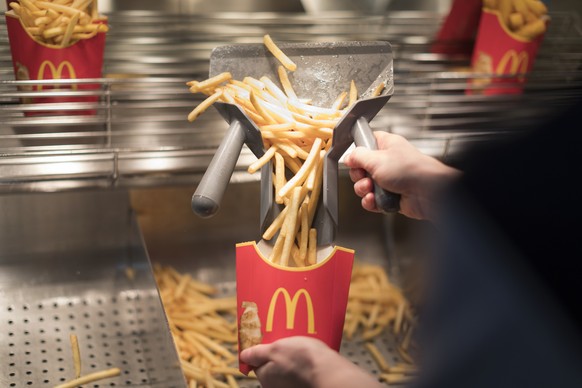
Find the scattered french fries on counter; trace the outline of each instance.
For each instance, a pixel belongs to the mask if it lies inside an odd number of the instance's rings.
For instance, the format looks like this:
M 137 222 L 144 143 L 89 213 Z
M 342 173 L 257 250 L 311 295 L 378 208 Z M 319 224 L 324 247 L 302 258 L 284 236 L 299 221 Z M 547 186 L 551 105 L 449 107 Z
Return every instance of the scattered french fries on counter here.
M 115 367 L 82 375 L 82 366 L 79 342 L 76 334 L 70 334 L 70 339 L 75 375 L 73 379 L 53 387 L 56 388 L 75 388 L 84 384 L 88 384 L 115 377 L 121 375 L 121 369 Z
M 109 27 L 101 22 L 105 19 L 99 14 L 97 0 L 17 0 L 9 3 L 10 10 L 17 15 L 28 34 L 37 42 L 53 47 L 68 47 L 80 40 L 92 38 L 98 33 L 108 31 Z
M 171 332 L 180 359 L 182 370 L 190 386 L 221 387 L 238 387 L 235 377 L 244 378 L 249 378 L 239 372 L 236 365 L 238 357 L 237 346 L 236 297 L 216 297 L 218 290 L 212 285 L 195 280 L 190 275 L 180 273 L 173 268 L 168 266 L 154 265 L 154 274 L 166 314 L 168 318 Z

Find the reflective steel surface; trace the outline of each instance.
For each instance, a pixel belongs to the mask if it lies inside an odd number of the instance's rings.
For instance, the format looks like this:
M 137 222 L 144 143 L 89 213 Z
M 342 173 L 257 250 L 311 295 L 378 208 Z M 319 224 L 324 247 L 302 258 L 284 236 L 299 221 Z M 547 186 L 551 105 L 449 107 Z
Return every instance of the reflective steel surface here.
M 61 89 L 43 92 L 44 96 L 92 94 L 99 96 L 98 103 L 21 104 L 21 99 L 38 96 L 32 81 L 13 81 L 8 42 L 4 23 L 0 26 L 0 191 L 48 191 L 78 187 L 131 187 L 148 185 L 196 183 L 200 178 L 228 126 L 212 108 L 193 123 L 187 123 L 186 116 L 201 100 L 201 96 L 190 94 L 184 83 L 189 80 L 207 78 L 210 51 L 214 46 L 245 42 L 260 42 L 263 34 L 269 32 L 276 41 L 387 40 L 394 49 L 394 96 L 371 124 L 373 128 L 403 134 L 425 152 L 443 159 L 451 158 L 467 145 L 505 132 L 524 129 L 578 97 L 580 93 L 582 43 L 579 17 L 574 13 L 552 15 L 552 23 L 541 49 L 524 95 L 499 97 L 469 96 L 464 93 L 471 74 L 467 72 L 469 61 L 467 56 L 446 56 L 430 53 L 430 47 L 443 16 L 434 12 L 394 11 L 384 15 L 368 16 L 345 12 L 314 16 L 301 13 L 221 13 L 182 15 L 144 11 L 122 11 L 111 13 L 104 68 L 105 78 L 88 82 L 97 82 L 99 90 L 84 92 L 67 90 L 66 80 L 61 81 Z M 233 181 L 257 180 L 243 171 L 254 157 L 244 148 Z M 95 115 L 58 114 L 77 110 L 95 110 Z M 39 112 L 52 112 L 51 116 L 38 116 Z

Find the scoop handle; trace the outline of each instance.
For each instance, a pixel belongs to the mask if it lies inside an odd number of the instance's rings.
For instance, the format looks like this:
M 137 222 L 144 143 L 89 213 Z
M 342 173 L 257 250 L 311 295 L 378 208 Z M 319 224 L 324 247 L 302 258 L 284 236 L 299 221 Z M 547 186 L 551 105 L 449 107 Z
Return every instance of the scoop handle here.
M 192 198 L 191 206 L 194 213 L 203 218 L 207 218 L 216 214 L 219 209 L 222 198 L 234 170 L 245 140 L 246 133 L 241 123 L 237 120 L 233 120 L 227 132 L 212 159 Z
M 355 145 L 364 147 L 371 150 L 378 150 L 376 139 L 368 122 L 364 117 L 360 117 L 353 126 L 353 136 Z M 400 203 L 401 195 L 387 191 L 383 189 L 374 181 L 374 191 L 376 203 L 376 207 L 380 210 L 386 213 L 392 213 L 400 211 Z

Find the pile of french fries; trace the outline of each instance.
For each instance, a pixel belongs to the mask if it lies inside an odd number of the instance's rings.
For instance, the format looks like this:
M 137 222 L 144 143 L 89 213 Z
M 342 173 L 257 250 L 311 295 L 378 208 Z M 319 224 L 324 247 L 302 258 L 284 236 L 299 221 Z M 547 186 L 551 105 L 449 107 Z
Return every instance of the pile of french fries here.
M 92 38 L 98 33 L 108 31 L 108 26 L 102 23 L 103 17 L 98 14 L 98 0 L 19 0 L 8 3 L 11 9 L 20 19 L 22 24 L 30 36 L 37 42 L 53 47 L 63 48 L 74 44 L 80 40 Z
M 172 334 L 180 359 L 182 370 L 188 382 L 190 388 L 199 386 L 225 388 L 239 387 L 235 377 L 248 378 L 239 371 L 237 366 L 238 356 L 238 340 L 236 316 L 236 297 L 216 298 L 218 291 L 214 286 L 193 279 L 190 275 L 180 273 L 170 266 L 154 265 L 154 274 Z
M 268 50 L 279 60 L 278 75 L 280 85 L 265 75 L 259 79 L 246 76 L 242 81 L 233 79 L 231 74 L 226 72 L 203 81 L 191 81 L 187 83 L 192 93 L 203 93 L 209 96 L 188 115 L 188 121 L 194 121 L 200 114 L 217 101 L 238 105 L 259 128 L 264 142 L 265 154 L 248 168 L 249 173 L 253 173 L 269 162 L 273 161 L 273 178 L 276 203 L 283 205 L 283 209 L 264 233 L 262 238 L 269 241 L 276 237 L 270 257 L 270 261 L 284 266 L 293 265 L 300 267 L 316 264 L 316 253 L 317 231 L 312 224 L 321 193 L 324 157 L 331 146 L 333 131 L 342 116 L 358 99 L 358 91 L 353 80 L 329 107 L 312 105 L 309 99 L 297 95 L 290 81 L 289 72 L 296 71 L 297 65 L 281 51 L 268 34 L 262 40 Z M 383 82 L 372 94 L 379 95 L 385 86 Z M 291 177 L 287 180 L 287 171 L 291 172 Z
M 512 32 L 521 37 L 528 40 L 532 40 L 546 32 L 548 16 L 548 7 L 540 0 L 484 0 L 484 8 L 493 11 L 497 11 L 503 24 Z
M 376 362 L 382 372 L 381 377 L 390 384 L 394 384 L 407 382 L 417 371 L 414 360 L 410 354 L 410 350 L 413 345 L 413 331 L 416 326 L 416 321 L 410 304 L 400 288 L 391 283 L 385 269 L 378 265 L 356 263 L 353 269 L 346 316 L 344 327 L 344 335 L 347 340 L 360 340 L 365 341 L 365 346 Z M 374 344 L 373 340 L 382 334 L 386 334 L 386 330 L 392 330 L 393 334 L 400 340 L 397 350 L 404 363 L 393 365 L 388 363 Z

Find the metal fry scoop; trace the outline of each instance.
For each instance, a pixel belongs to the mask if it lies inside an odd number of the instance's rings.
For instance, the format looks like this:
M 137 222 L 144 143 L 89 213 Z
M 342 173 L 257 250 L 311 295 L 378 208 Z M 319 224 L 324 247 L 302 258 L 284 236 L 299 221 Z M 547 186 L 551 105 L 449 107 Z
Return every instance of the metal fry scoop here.
M 299 98 L 310 98 L 314 105 L 327 107 L 331 106 L 339 94 L 349 89 L 350 82 L 354 80 L 361 97 L 342 118 L 334 130 L 332 147 L 325 160 L 323 190 L 323 206 L 319 207 L 314 223 L 318 230 L 318 245 L 327 245 L 333 242 L 338 221 L 338 197 L 337 193 L 338 161 L 352 143 L 376 150 L 377 144 L 369 123 L 382 108 L 393 94 L 393 59 L 391 45 L 387 42 L 367 41 L 361 42 L 350 41 L 346 42 L 321 43 L 279 44 L 279 48 L 297 65 L 297 70 L 288 75 Z M 201 217 L 210 217 L 218 211 L 222 197 L 233 172 L 243 144 L 247 145 L 258 158 L 264 154 L 262 138 L 258 128 L 237 105 L 219 102 L 214 105 L 230 125 L 229 129 L 192 198 L 192 210 Z M 228 71 L 236 79 L 242 80 L 246 75 L 257 79 L 267 75 L 273 82 L 279 83 L 277 69 L 280 63 L 262 44 L 243 44 L 217 47 L 211 52 L 209 77 Z M 271 164 L 262 168 L 261 185 L 261 229 L 263 232 L 274 215 Z M 375 185 L 376 206 L 387 213 L 399 211 L 399 195 L 387 192 Z M 372 96 L 374 90 L 382 81 L 386 85 L 380 96 Z

